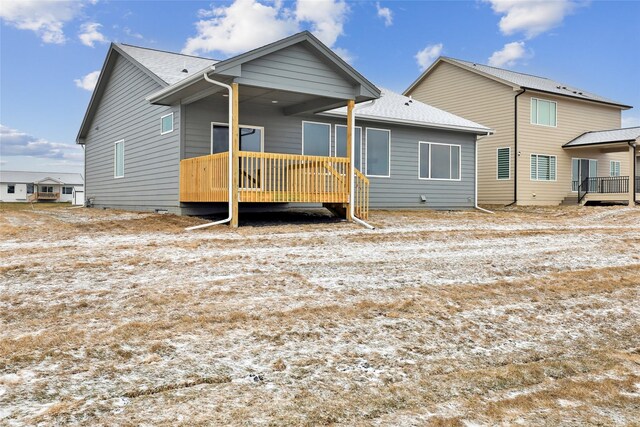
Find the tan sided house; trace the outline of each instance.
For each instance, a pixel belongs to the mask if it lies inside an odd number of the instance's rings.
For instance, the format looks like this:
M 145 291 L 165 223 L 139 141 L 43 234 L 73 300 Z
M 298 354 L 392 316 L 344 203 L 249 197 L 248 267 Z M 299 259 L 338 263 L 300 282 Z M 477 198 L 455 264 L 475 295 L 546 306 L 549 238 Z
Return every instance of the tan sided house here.
M 495 134 L 482 138 L 478 145 L 478 202 L 488 204 L 555 205 L 562 203 L 580 203 L 604 201 L 619 201 L 633 203 L 637 197 L 639 152 L 640 128 L 621 129 L 621 111 L 632 107 L 553 80 L 446 57 L 440 57 L 403 93 L 415 99 L 483 124 L 495 130 Z

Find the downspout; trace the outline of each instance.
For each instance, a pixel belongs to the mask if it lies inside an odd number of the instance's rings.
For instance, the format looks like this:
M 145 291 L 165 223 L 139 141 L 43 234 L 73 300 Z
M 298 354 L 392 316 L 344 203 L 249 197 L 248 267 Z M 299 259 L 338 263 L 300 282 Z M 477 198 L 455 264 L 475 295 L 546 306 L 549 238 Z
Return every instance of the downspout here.
M 495 212 L 479 207 L 478 202 L 478 139 L 476 136 L 475 147 L 475 178 L 474 176 L 475 187 L 474 194 L 475 192 L 474 208 L 483 212 L 491 214 L 494 214 Z M 492 135 L 490 131 L 486 136 Z
M 204 72 L 203 77 L 208 82 L 222 87 L 228 90 L 228 141 L 228 204 L 228 217 L 222 220 L 186 228 L 185 230 L 189 231 L 208 227 L 229 222 L 232 220 L 233 190 L 233 158 L 232 154 L 233 148 L 233 134 L 232 130 L 233 112 L 233 91 L 231 86 L 221 82 L 212 79 Z M 213 155 L 213 144 L 212 142 L 210 151 Z M 211 71 L 215 71 L 215 66 L 211 66 Z
M 350 215 L 353 221 L 371 230 L 373 230 L 375 227 L 360 219 L 355 216 L 355 206 L 354 202 L 355 184 L 355 167 L 354 163 L 355 155 L 355 107 L 352 111 L 353 117 L 350 123 L 350 127 L 349 131 L 351 136 L 350 146 L 350 164 L 349 168 L 350 172 L 350 184 L 349 201 Z
M 514 98 L 514 191 L 513 202 L 506 206 L 511 206 L 517 203 L 518 199 L 518 192 L 517 194 L 518 186 L 518 159 L 519 154 L 518 153 L 518 105 L 517 101 L 519 96 L 526 92 L 526 88 L 523 88 Z
M 637 145 L 633 142 L 629 142 L 629 146 L 634 148 L 634 155 L 632 161 L 631 169 L 632 173 L 630 177 L 630 184 L 632 187 L 634 198 L 634 203 L 638 204 L 639 202 L 636 198 L 636 193 L 637 195 L 639 189 L 635 188 L 637 169 L 636 167 L 637 163 L 635 150 L 637 149 Z

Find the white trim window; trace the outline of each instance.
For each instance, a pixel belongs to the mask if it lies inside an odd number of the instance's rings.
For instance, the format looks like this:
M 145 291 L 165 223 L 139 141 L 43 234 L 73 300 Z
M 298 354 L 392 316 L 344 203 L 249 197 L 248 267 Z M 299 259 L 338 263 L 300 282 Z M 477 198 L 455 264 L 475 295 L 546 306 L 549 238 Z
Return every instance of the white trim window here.
M 530 163 L 530 179 L 533 181 L 556 181 L 557 171 L 557 157 L 554 155 L 531 154 Z
M 620 176 L 620 164 L 621 166 L 620 160 L 611 160 L 609 163 L 609 176 Z
M 557 127 L 557 102 L 536 98 L 531 98 L 531 118 L 530 123 L 532 124 L 551 127 Z
M 166 115 L 162 116 L 161 115 L 160 121 L 161 119 L 161 132 L 160 134 L 162 135 L 173 132 L 174 128 L 174 116 L 173 112 L 170 113 Z
M 418 147 L 418 179 L 429 180 L 440 180 L 461 181 L 461 146 L 459 145 L 419 141 Z
M 63 186 L 62 189 L 62 194 L 65 195 L 69 195 L 73 194 L 73 187 L 67 186 Z
M 511 180 L 510 169 L 511 154 L 510 147 L 501 147 L 497 149 L 497 155 L 496 159 L 497 163 L 497 180 Z
M 240 134 L 239 145 L 240 151 L 259 152 L 264 152 L 264 127 L 248 125 L 239 125 L 239 130 Z M 228 138 L 229 132 L 227 123 L 211 122 L 211 152 L 214 154 L 228 151 Z
M 335 136 L 334 157 L 349 157 L 349 153 L 346 152 L 347 142 L 347 126 L 343 125 L 335 125 Z M 355 145 L 355 150 L 354 167 L 359 170 L 361 170 L 362 143 L 362 127 L 355 127 L 355 133 L 354 137 Z
M 331 124 L 325 123 L 306 121 L 302 121 L 302 155 L 319 156 L 330 157 L 331 131 Z
M 15 184 L 8 184 L 7 187 L 7 194 L 15 194 Z
M 114 178 L 120 178 L 124 177 L 124 144 L 125 142 L 124 139 L 114 142 Z
M 391 151 L 390 146 L 391 134 L 390 130 L 373 128 L 366 128 L 364 148 L 365 156 L 366 176 L 375 177 L 390 177 L 390 165 Z

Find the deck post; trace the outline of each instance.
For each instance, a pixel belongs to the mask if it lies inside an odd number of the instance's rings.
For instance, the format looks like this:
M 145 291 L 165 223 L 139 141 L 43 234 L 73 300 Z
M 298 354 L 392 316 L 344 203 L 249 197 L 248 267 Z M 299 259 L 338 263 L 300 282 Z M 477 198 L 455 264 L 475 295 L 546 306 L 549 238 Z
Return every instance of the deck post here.
M 352 145 L 354 141 L 355 128 L 354 111 L 355 100 L 348 100 L 347 107 L 347 124 L 346 147 L 347 158 L 349 156 L 349 162 L 347 165 L 347 169 L 346 176 L 348 177 L 346 181 L 348 196 L 348 200 L 346 212 L 346 219 L 350 221 L 351 219 L 351 206 L 354 202 L 354 196 L 351 192 L 351 183 L 354 178 L 352 171 L 352 166 L 355 160 L 351 157 L 352 153 Z
M 634 172 L 636 159 L 636 144 L 629 144 L 629 180 L 628 187 L 629 193 L 628 206 L 635 206 L 635 194 L 638 190 L 635 187 L 635 176 Z
M 232 199 L 232 212 L 231 227 L 237 228 L 239 223 L 238 213 L 239 195 L 239 114 L 239 87 L 238 83 L 232 83 L 232 110 L 233 114 L 232 125 L 232 156 L 233 162 Z

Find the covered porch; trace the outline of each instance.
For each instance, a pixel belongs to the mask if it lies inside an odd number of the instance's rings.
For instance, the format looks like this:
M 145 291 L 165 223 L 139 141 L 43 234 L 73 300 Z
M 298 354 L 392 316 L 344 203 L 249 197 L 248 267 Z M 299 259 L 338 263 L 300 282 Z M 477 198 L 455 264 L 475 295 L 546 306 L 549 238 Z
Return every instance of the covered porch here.
M 628 128 L 605 131 L 588 132 L 564 145 L 564 149 L 572 156 L 572 175 L 571 189 L 579 204 L 584 204 L 590 202 L 620 202 L 635 205 L 636 201 L 640 200 L 640 173 L 637 169 L 640 140 L 640 128 Z
M 369 208 L 369 179 L 360 172 L 361 139 L 355 148 L 355 103 L 378 99 L 380 91 L 308 32 L 302 33 L 219 63 L 184 81 L 151 95 L 148 99 L 152 103 L 164 105 L 179 105 L 182 140 L 179 180 L 179 202 L 189 207 L 224 202 L 229 203 L 230 224 L 237 228 L 239 203 L 264 203 L 321 204 L 336 214 L 351 219 L 351 215 L 367 220 Z M 347 106 L 347 118 L 338 124 L 319 118 L 315 113 Z

